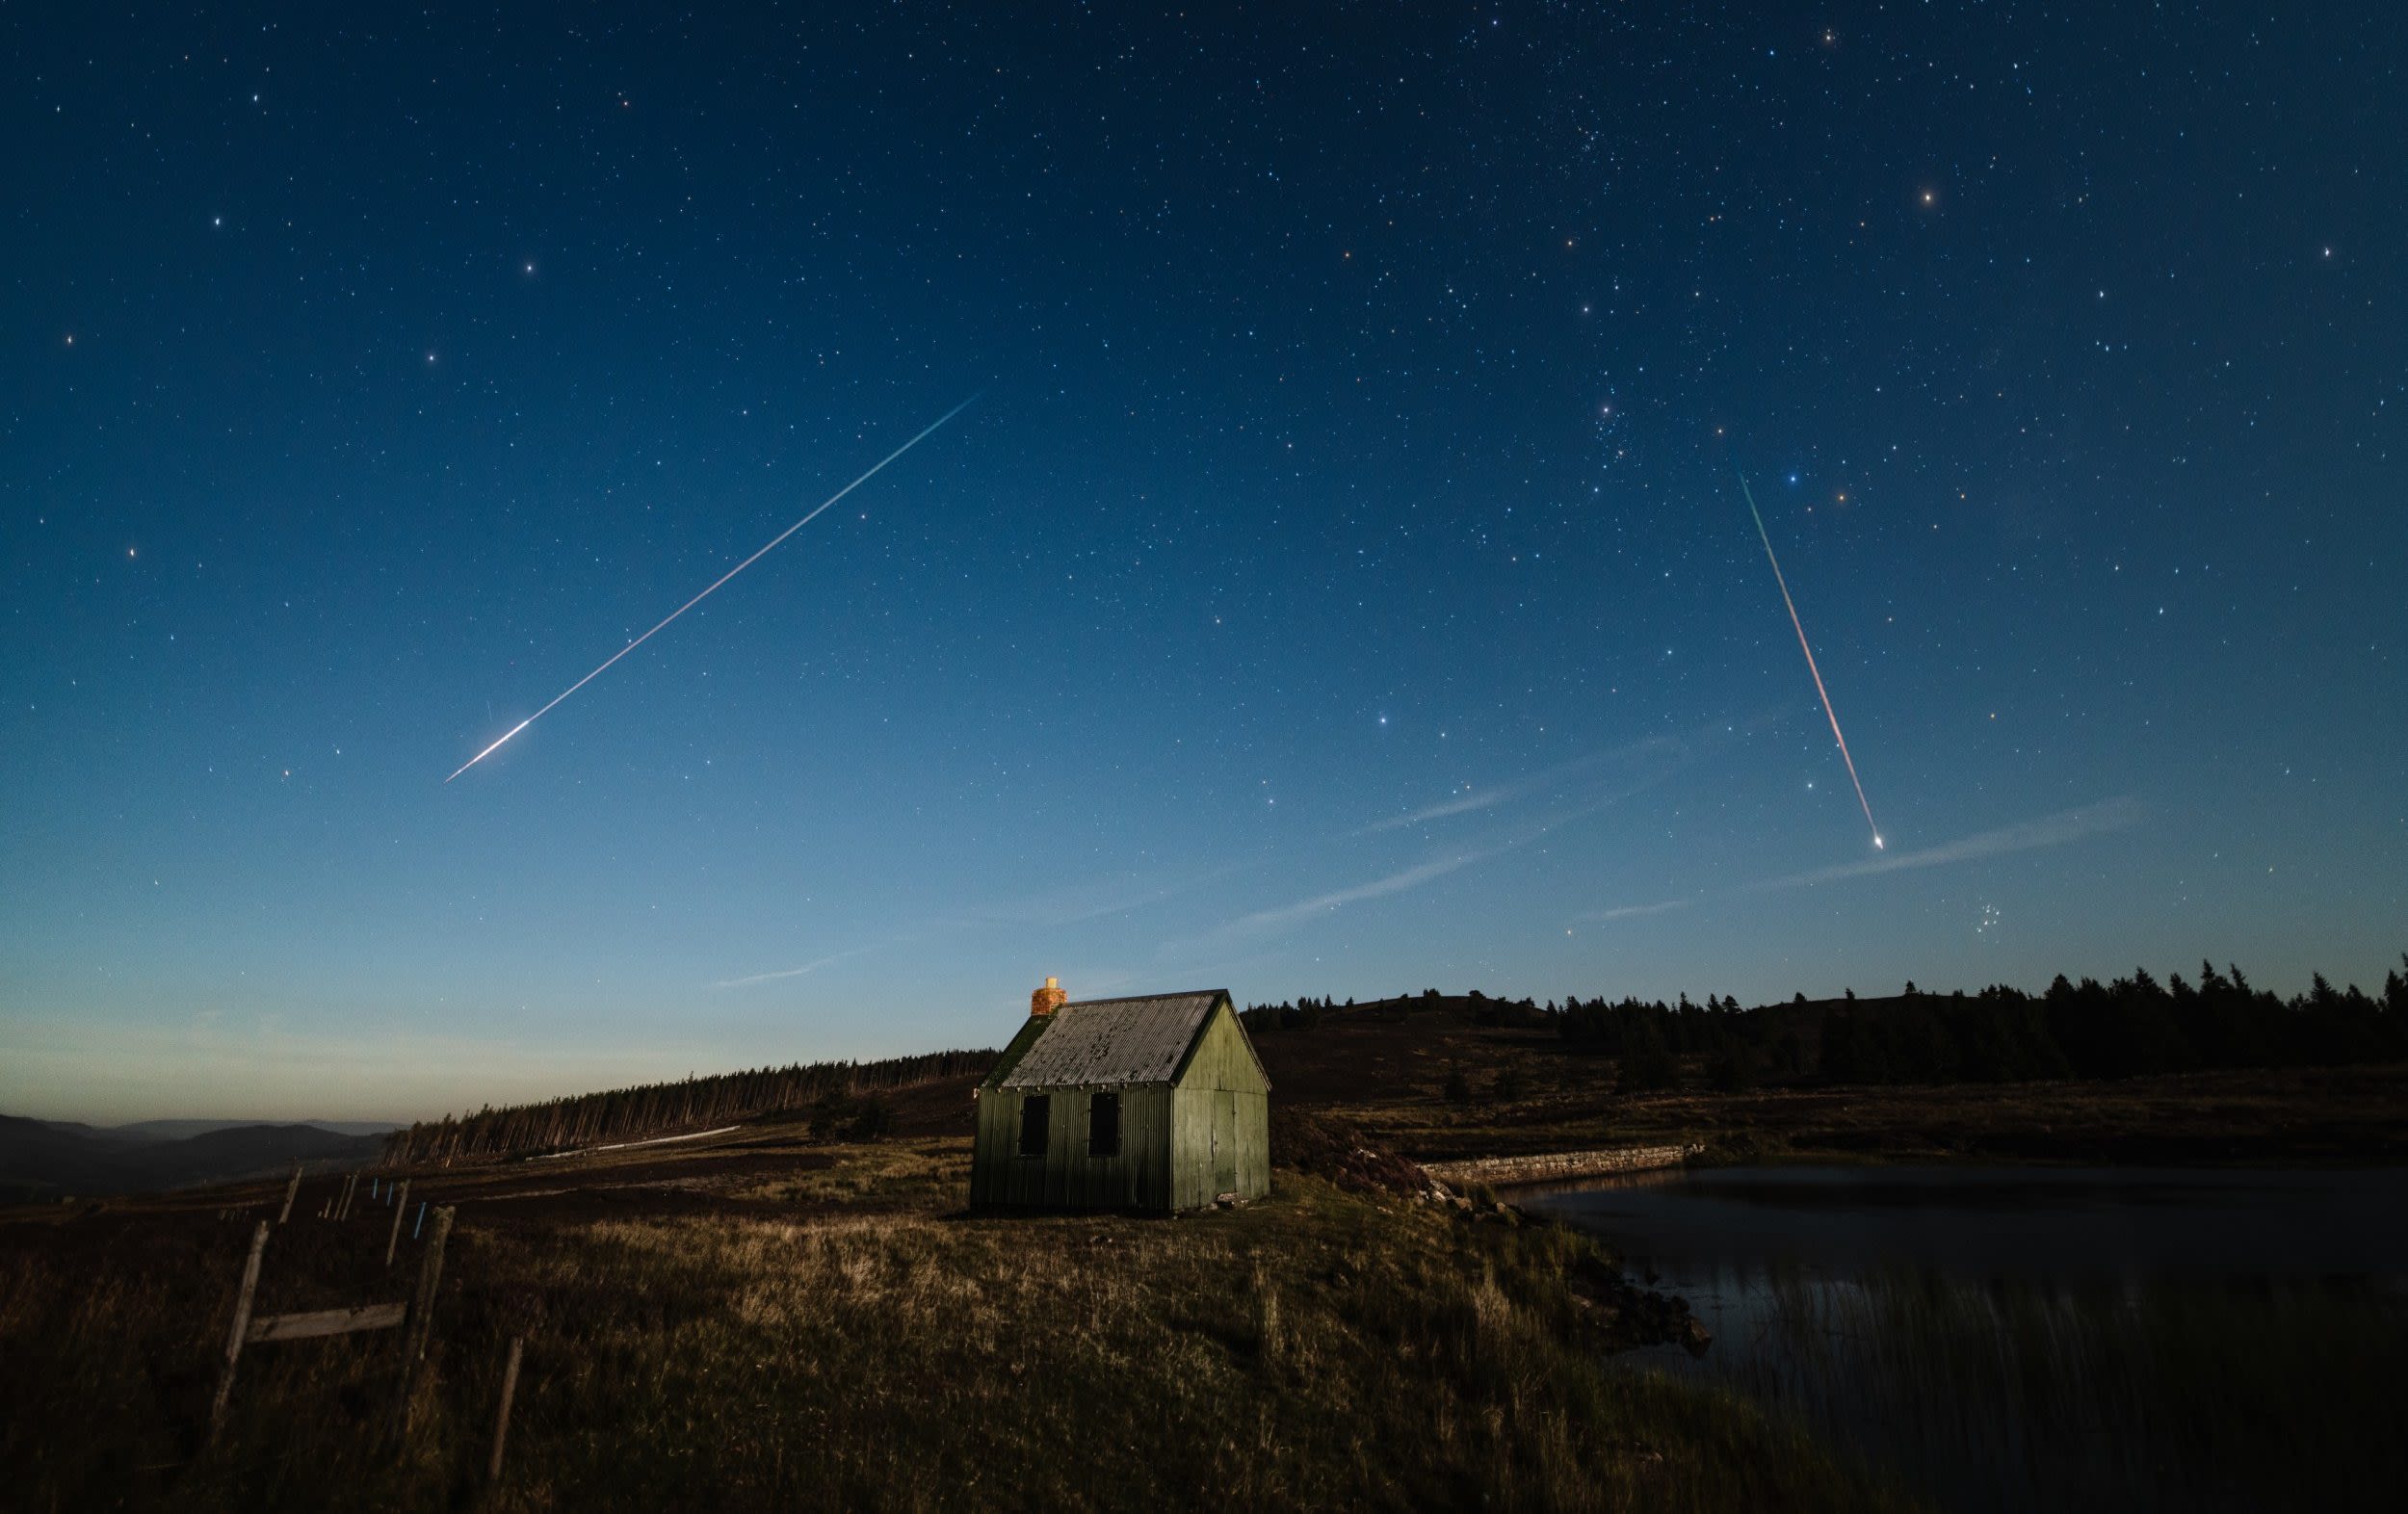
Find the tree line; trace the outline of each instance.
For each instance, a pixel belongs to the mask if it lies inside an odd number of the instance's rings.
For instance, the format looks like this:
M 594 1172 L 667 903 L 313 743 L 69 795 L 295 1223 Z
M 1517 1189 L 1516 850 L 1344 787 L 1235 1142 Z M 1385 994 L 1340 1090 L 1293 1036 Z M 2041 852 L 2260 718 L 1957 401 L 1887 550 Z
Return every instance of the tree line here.
M 2286 997 L 2252 984 L 2238 967 L 2202 963 L 2196 982 L 2176 972 L 2161 981 L 2144 967 L 2108 982 L 2059 976 L 2039 995 L 2000 983 L 1973 993 L 1927 994 L 1909 981 L 1899 997 L 1810 1003 L 1805 999 L 1743 1009 L 1735 997 L 1708 995 L 1703 1003 L 1567 998 L 1559 1003 L 1496 999 L 1476 992 L 1461 1000 L 1446 1000 L 1436 991 L 1346 1009 L 1400 1015 L 1419 1005 L 1466 1005 L 1477 1024 L 1553 1031 L 1571 1049 L 1613 1058 L 1617 1089 L 1632 1092 L 1676 1086 L 1691 1069 L 1709 1085 L 1728 1089 L 1767 1080 L 1845 1083 L 2016 1082 L 2069 1078 L 2107 1079 L 2207 1069 L 2328 1065 L 2408 1060 L 2408 975 L 2391 970 L 2378 996 L 2315 975 L 2309 991 Z M 1327 999 L 1250 1006 L 1243 1018 L 1256 1031 L 1310 1031 L 1339 1007 Z
M 2220 972 L 2204 962 L 2196 983 L 2174 972 L 2162 983 L 2144 968 L 2104 984 L 2089 977 L 2074 983 L 2059 974 L 2042 995 L 1996 984 L 1974 997 L 1913 995 L 1880 1004 L 1834 1005 L 1822 1026 L 1819 1070 L 1831 1082 L 2012 1082 L 2072 1077 L 2102 1079 L 2209 1069 L 2334 1065 L 2408 1059 L 2408 978 L 2394 969 L 2379 999 L 2352 984 L 2338 991 L 2319 972 L 2307 992 L 2287 997 L 2252 985 L 2237 965 Z
M 992 1050 L 941 1052 L 864 1062 L 831 1061 L 706 1076 L 497 1109 L 488 1106 L 470 1115 L 414 1124 L 388 1136 L 383 1161 L 395 1164 L 495 1158 L 600 1145 L 700 1130 L 772 1113 L 871 1100 L 851 1117 L 851 1127 L 876 1133 L 884 1123 L 876 1094 L 990 1070 L 998 1054 Z

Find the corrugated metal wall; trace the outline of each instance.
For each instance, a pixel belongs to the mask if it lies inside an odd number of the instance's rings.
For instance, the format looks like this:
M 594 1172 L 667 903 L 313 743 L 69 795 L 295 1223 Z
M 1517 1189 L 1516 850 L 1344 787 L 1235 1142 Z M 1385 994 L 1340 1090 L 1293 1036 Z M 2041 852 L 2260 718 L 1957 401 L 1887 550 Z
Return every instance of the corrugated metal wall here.
M 1162 1209 L 1169 1207 L 1167 1157 L 1171 1089 L 1158 1084 L 1125 1086 L 1112 1090 L 1066 1088 L 1041 1090 L 1050 1104 L 1045 1155 L 1037 1158 L 1019 1154 L 1022 1102 L 1035 1090 L 982 1090 L 979 1096 L 971 1200 L 978 1207 Z M 1094 1158 L 1087 1151 L 1091 1098 L 1096 1091 L 1117 1092 L 1121 1100 L 1119 1155 Z

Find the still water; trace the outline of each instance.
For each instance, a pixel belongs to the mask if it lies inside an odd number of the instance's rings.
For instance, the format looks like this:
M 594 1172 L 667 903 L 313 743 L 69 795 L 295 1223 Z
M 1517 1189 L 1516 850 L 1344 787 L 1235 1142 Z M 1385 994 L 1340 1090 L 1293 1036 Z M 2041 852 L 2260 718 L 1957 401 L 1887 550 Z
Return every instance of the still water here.
M 1597 1235 L 1624 1258 L 1626 1272 L 1686 1297 L 1716 1339 L 1702 1360 L 1665 1346 L 1631 1355 L 1636 1367 L 1722 1382 L 1891 1473 L 1936 1505 L 1959 1510 L 2400 1508 L 2408 1488 L 2408 1169 L 2322 1171 L 1793 1166 L 1684 1169 L 1520 1194 L 1519 1200 Z

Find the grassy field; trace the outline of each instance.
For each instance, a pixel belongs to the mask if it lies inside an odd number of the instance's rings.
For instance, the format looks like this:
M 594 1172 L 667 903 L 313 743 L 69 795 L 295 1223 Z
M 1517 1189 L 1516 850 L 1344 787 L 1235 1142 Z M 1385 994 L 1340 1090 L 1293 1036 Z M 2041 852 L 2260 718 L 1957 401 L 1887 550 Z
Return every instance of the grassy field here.
M 967 1144 L 953 1136 L 831 1147 L 774 1124 L 691 1148 L 421 1176 L 417 1189 L 458 1213 L 414 1433 L 400 1454 L 378 1443 L 396 1370 L 393 1333 L 251 1347 L 221 1445 L 201 1447 L 207 1398 L 247 1237 L 272 1192 L 131 1201 L 0 1225 L 0 1501 L 26 1508 L 843 1507 L 1318 1505 L 1697 1509 L 1883 1507 L 1888 1496 L 1732 1396 L 1609 1367 L 1620 1321 L 1579 1285 L 1600 1259 L 1570 1232 L 1337 1187 L 1289 1170 L 1267 1203 L 1182 1219 L 965 1217 Z M 348 1223 L 295 1218 L 270 1240 L 258 1308 L 268 1313 L 401 1296 L 416 1261 L 408 1241 L 390 1278 L 380 1266 L 387 1213 L 365 1203 Z M 482 1483 L 507 1340 L 529 1340 L 503 1483 Z

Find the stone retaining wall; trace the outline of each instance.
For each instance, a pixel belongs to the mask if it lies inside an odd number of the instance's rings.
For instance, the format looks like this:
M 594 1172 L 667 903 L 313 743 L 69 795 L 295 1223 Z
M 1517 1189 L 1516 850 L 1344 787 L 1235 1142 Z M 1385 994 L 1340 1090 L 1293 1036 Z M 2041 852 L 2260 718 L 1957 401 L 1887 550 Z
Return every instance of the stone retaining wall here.
M 1545 1154 L 1422 1163 L 1425 1172 L 1451 1186 L 1477 1184 L 1503 1186 L 1569 1180 L 1600 1175 L 1677 1166 L 1704 1148 L 1690 1144 Z

